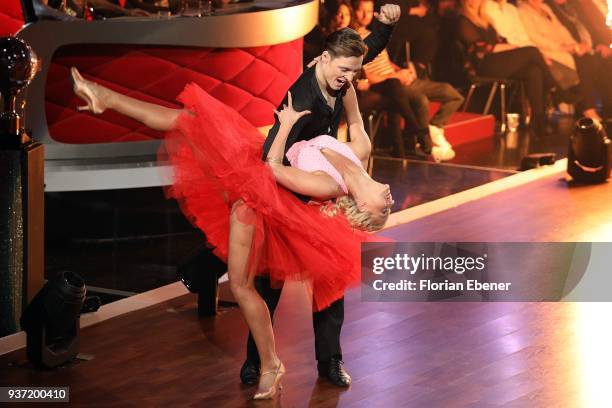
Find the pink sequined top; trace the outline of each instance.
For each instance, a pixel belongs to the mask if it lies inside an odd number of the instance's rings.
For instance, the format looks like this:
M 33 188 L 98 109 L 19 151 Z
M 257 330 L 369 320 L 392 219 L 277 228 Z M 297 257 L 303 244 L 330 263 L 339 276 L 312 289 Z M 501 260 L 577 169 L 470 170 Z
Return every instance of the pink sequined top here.
M 339 185 L 346 194 L 348 194 L 348 189 L 341 175 L 336 169 L 325 157 L 320 150 L 324 148 L 330 149 L 354 162 L 359 166 L 363 165 L 348 145 L 328 135 L 322 135 L 309 140 L 297 142 L 293 144 L 286 154 L 287 158 L 292 166 L 308 172 L 322 171 L 331 176 Z

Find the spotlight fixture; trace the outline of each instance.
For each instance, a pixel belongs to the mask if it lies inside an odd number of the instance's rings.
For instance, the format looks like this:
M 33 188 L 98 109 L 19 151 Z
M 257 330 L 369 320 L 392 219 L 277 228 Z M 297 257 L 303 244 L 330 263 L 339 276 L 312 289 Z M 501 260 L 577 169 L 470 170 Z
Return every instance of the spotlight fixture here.
M 43 368 L 53 368 L 61 365 L 75 358 L 78 354 L 80 342 L 80 314 L 86 294 L 86 289 L 83 279 L 74 272 L 62 271 L 49 280 L 26 308 L 20 319 L 21 327 L 27 334 L 27 357 L 35 366 Z
M 582 118 L 577 122 L 575 130 L 570 139 L 568 154 L 568 164 L 567 173 L 576 181 L 586 183 L 599 183 L 604 182 L 610 177 L 612 154 L 612 144 L 603 127 L 599 122 L 589 118 Z

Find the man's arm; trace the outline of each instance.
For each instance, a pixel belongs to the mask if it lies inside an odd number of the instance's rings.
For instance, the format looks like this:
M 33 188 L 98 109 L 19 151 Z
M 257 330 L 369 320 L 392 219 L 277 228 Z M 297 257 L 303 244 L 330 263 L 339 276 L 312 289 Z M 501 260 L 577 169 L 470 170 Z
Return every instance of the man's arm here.
M 392 4 L 384 4 L 381 8 L 379 13 L 375 13 L 376 17 L 372 26 L 372 32 L 363 40 L 369 49 L 364 57 L 363 64 L 370 62 L 387 46 L 395 24 L 399 20 L 400 12 L 399 6 Z
M 369 137 L 364 128 L 363 120 L 359 110 L 356 93 L 351 83 L 351 85 L 343 98 L 343 103 L 345 107 L 346 111 L 347 124 L 349 129 L 350 140 L 347 144 L 362 163 L 368 161 L 371 151 L 371 143 Z

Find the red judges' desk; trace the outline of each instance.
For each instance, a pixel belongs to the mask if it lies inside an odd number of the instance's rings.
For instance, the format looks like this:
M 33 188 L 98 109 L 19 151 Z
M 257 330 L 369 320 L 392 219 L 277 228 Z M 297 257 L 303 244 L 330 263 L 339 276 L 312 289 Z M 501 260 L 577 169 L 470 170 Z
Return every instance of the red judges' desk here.
M 111 111 L 97 116 L 76 111 L 76 106 L 83 103 L 72 92 L 68 69 L 74 65 L 87 77 L 116 90 L 147 101 L 177 107 L 175 99 L 187 82 L 194 82 L 222 101 L 233 107 L 257 128 L 273 124 L 273 110 L 302 70 L 302 38 L 317 22 L 318 0 L 299 2 L 272 1 L 245 3 L 227 6 L 206 17 L 136 18 L 118 18 L 96 21 L 40 21 L 26 26 L 16 34 L 31 45 L 43 61 L 42 71 L 30 86 L 28 95 L 27 122 L 37 140 L 46 144 L 46 191 L 64 191 L 143 187 L 164 184 L 168 181 L 159 170 L 155 157 L 162 135 Z

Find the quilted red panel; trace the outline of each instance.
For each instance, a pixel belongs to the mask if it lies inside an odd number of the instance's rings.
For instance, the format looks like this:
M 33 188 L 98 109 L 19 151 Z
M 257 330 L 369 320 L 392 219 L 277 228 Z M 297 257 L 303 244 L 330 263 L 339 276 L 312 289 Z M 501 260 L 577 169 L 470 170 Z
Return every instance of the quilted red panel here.
M 148 129 L 137 122 L 111 111 L 96 116 L 76 111 L 76 106 L 82 102 L 73 94 L 69 78 L 69 67 L 76 66 L 84 76 L 125 94 L 146 101 L 172 107 L 179 107 L 175 99 L 187 82 L 194 82 L 223 102 L 233 107 L 256 127 L 268 125 L 273 122 L 273 111 L 289 87 L 301 73 L 302 38 L 288 43 L 271 46 L 239 49 L 120 45 L 73 45 L 60 48 L 53 57 L 46 86 L 46 114 L 50 134 L 53 139 L 65 143 L 94 143 L 148 140 L 161 138 L 163 134 Z
M 24 23 L 20 0 L 0 0 L 0 36 L 7 36 L 15 34 L 23 25 Z

